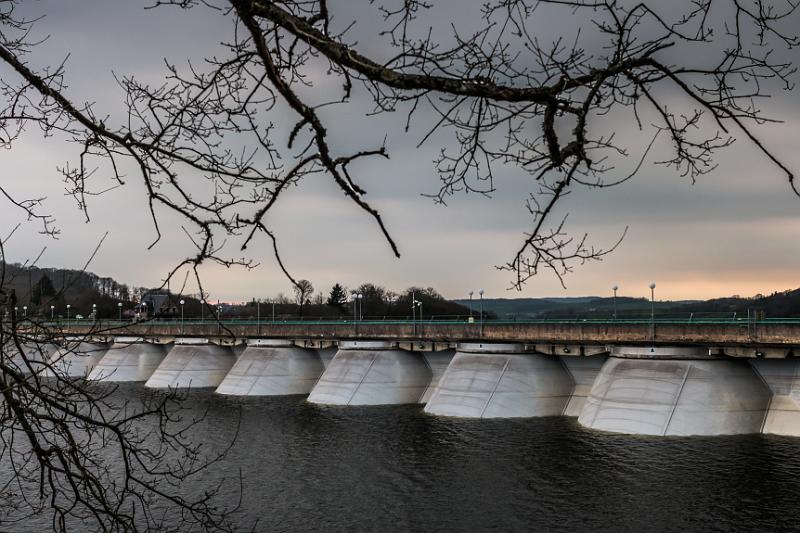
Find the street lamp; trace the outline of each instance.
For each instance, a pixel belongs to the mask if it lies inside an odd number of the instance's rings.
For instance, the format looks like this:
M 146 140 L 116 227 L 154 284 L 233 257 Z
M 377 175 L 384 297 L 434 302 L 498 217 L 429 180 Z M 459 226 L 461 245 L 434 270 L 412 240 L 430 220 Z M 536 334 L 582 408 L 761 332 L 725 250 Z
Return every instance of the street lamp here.
M 655 336 L 654 313 L 654 290 L 656 286 L 654 282 L 649 285 L 649 287 L 651 290 L 651 340 L 653 340 Z
M 181 308 L 181 334 L 184 334 L 184 308 L 185 300 L 181 298 L 180 302 Z
M 416 332 L 416 303 L 417 301 L 415 296 L 415 292 L 412 292 L 412 300 L 411 304 L 412 312 L 412 323 L 413 333 L 415 336 Z
M 469 298 L 470 302 L 469 306 L 470 314 L 470 319 L 474 318 L 473 317 L 472 301 L 474 292 L 473 291 L 469 291 Z
M 359 321 L 363 320 L 363 294 L 359 293 L 358 295 L 357 293 L 358 305 L 358 311 Z
M 23 318 L 26 318 L 27 316 L 27 310 L 28 308 L 26 304 L 23 308 L 24 313 Z
M 483 299 L 484 291 L 485 290 L 481 289 L 478 291 L 480 298 L 480 335 L 482 338 L 483 332 L 484 319 L 483 306 Z
M 68 322 L 70 318 L 70 314 L 71 304 L 66 304 L 66 318 Z
M 51 321 L 55 320 L 54 319 L 54 310 L 55 306 L 53 305 L 50 306 L 51 312 Z
M 96 321 L 98 317 L 97 316 L 97 308 L 96 304 L 92 304 L 92 319 Z
M 123 305 L 122 302 L 118 302 L 117 307 L 118 305 L 118 308 L 119 320 L 122 321 L 122 309 Z
M 612 288 L 614 294 L 613 299 L 613 319 L 616 320 L 617 318 L 617 305 L 616 307 L 617 292 L 619 287 L 615 284 Z

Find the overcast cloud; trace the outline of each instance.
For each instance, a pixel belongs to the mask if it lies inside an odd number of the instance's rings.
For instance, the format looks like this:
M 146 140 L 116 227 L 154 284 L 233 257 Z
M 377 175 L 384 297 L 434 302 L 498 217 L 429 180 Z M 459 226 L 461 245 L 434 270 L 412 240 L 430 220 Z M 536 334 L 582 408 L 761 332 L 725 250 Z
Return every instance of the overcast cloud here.
M 650 281 L 658 283 L 657 294 L 664 298 L 701 298 L 734 294 L 748 295 L 800 287 L 800 199 L 793 195 L 781 173 L 742 138 L 719 158 L 719 169 L 693 184 L 662 167 L 647 164 L 637 178 L 619 188 L 578 191 L 567 198 L 560 209 L 570 212 L 570 228 L 577 233 L 588 231 L 594 244 L 611 245 L 628 225 L 628 235 L 617 251 L 600 263 L 584 265 L 566 278 L 567 290 L 547 274 L 530 282 L 522 293 L 508 292 L 509 275 L 493 267 L 511 258 L 531 220 L 523 204 L 532 184 L 516 171 L 498 169 L 498 190 L 490 200 L 476 195 L 455 196 L 445 208 L 420 195 L 439 189 L 432 161 L 447 136 L 441 135 L 417 149 L 423 127 L 405 134 L 402 114 L 366 119 L 367 106 L 352 106 L 329 115 L 337 148 L 351 148 L 388 139 L 391 160 L 375 160 L 358 165 L 357 178 L 369 192 L 368 199 L 381 211 L 403 254 L 396 260 L 374 224 L 351 204 L 329 180 L 314 176 L 289 192 L 270 219 L 282 243 L 285 262 L 297 277 L 310 279 L 318 290 L 327 291 L 336 281 L 352 288 L 368 280 L 397 290 L 413 284 L 435 287 L 453 299 L 483 287 L 491 297 L 607 294 L 618 283 L 621 295 L 644 296 Z M 143 10 L 151 2 L 86 0 L 78 2 L 48 0 L 32 5 L 33 12 L 48 13 L 36 30 L 51 37 L 28 58 L 34 68 L 60 62 L 68 51 L 69 94 L 74 100 L 95 102 L 95 111 L 121 121 L 120 91 L 111 73 L 130 74 L 157 82 L 164 74 L 162 58 L 179 61 L 219 52 L 218 43 L 229 38 L 231 25 L 221 14 L 205 8 Z M 94 199 L 90 205 L 91 222 L 86 225 L 72 198 L 66 197 L 56 167 L 75 159 L 76 147 L 56 139 L 43 139 L 34 130 L 9 151 L 0 152 L 3 185 L 19 197 L 44 194 L 62 232 L 57 242 L 37 235 L 37 225 L 28 222 L 6 245 L 9 260 L 26 261 L 47 246 L 41 265 L 80 268 L 105 231 L 110 234 L 89 270 L 137 285 L 156 286 L 171 267 L 191 250 L 174 217 L 163 216 L 164 237 L 151 251 L 146 248 L 156 235 L 147 214 L 142 187 L 134 178 L 125 186 Z M 268 243 L 263 239 L 249 253 L 262 264 L 252 271 L 204 268 L 205 283 L 213 298 L 233 301 L 291 291 L 274 261 Z M 786 122 L 759 128 L 759 136 L 797 172 L 800 168 L 800 98 L 797 91 L 779 94 L 764 105 L 768 112 Z M 0 227 L 13 228 L 20 216 L 8 204 L 0 204 Z M 640 135 L 626 118 L 614 124 L 623 137 Z M 378 38 L 366 31 L 358 46 L 378 50 Z M 434 17 L 461 10 L 462 2 L 445 2 Z M 547 27 L 552 34 L 575 30 L 566 23 L 564 28 Z M 14 75 L 0 66 L 1 76 Z

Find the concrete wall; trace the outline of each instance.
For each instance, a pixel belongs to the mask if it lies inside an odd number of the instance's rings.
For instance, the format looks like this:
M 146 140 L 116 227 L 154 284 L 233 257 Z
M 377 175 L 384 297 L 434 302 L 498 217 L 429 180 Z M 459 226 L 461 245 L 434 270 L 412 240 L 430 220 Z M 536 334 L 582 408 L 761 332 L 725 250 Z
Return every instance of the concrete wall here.
M 248 346 L 215 391 L 220 394 L 233 395 L 278 395 L 309 394 L 324 370 L 323 363 L 316 350 L 304 349 L 288 345 L 286 346 Z
M 71 342 L 66 346 L 58 349 L 50 358 L 48 362 L 50 367 L 42 374 L 45 376 L 56 376 L 74 378 L 86 378 L 94 367 L 102 358 L 109 348 L 105 344 L 82 342 Z
M 578 420 L 580 424 L 593 429 L 622 433 L 656 435 L 713 435 L 759 433 L 767 411 L 770 397 L 768 388 L 745 361 L 731 360 L 656 360 L 609 357 L 597 378 Z
M 567 406 L 563 414 L 572 417 L 578 417 L 582 411 L 596 379 L 600 372 L 602 367 L 608 357 L 604 355 L 594 355 L 586 357 L 564 356 L 558 356 L 569 372 L 574 383 L 574 387 Z
M 334 347 L 332 348 L 325 348 L 317 350 L 318 355 L 322 361 L 324 368 L 328 367 L 335 356 L 338 349 Z
M 750 361 L 752 365 L 769 387 L 772 393 L 772 397 L 769 404 L 769 409 L 761 432 L 781 435 L 800 436 L 800 359 L 792 358 L 780 360 L 754 360 Z
M 406 404 L 419 403 L 432 378 L 432 373 L 421 353 L 404 351 L 396 349 L 340 349 L 322 375 L 309 396 L 308 400 L 313 403 L 336 405 L 361 405 Z
M 452 360 L 455 354 L 455 350 L 444 350 L 436 352 L 424 352 L 423 357 L 428 366 L 431 370 L 431 380 L 422 397 L 420 403 L 426 404 L 430 399 L 438 384 Z
M 140 343 L 114 343 L 89 374 L 88 379 L 93 380 L 102 380 L 110 382 L 144 382 L 149 379 L 166 356 L 170 346 L 164 345 L 139 342 Z
M 21 344 L 25 356 L 19 352 L 16 346 L 11 343 L 7 344 L 3 349 L 9 358 L 11 363 L 21 372 L 26 375 L 34 373 L 41 374 L 46 371 L 48 362 L 51 358 L 59 349 L 58 345 L 51 343 L 35 343 L 34 342 Z
M 165 358 L 144 385 L 150 388 L 165 388 L 169 387 L 184 388 L 218 387 L 237 359 L 231 348 L 209 344 L 189 345 L 176 344 L 169 352 Z
M 550 416 L 564 413 L 573 390 L 573 382 L 566 368 L 556 357 L 529 353 L 472 353 L 458 351 L 440 380 L 425 408 L 425 412 L 438 415 L 481 418 Z

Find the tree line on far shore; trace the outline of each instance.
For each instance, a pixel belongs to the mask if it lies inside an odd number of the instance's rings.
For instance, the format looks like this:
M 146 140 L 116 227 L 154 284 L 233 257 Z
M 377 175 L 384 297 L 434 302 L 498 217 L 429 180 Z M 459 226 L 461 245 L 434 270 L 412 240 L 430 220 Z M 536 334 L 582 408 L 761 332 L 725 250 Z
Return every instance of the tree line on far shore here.
M 132 318 L 135 314 L 135 307 L 147 293 L 169 294 L 172 306 L 187 319 L 210 318 L 218 313 L 224 318 L 254 318 L 271 319 L 274 313 L 276 320 L 294 317 L 363 318 L 371 317 L 452 316 L 479 316 L 477 305 L 471 313 L 469 307 L 449 300 L 432 287 L 409 287 L 400 291 L 394 291 L 374 283 L 364 283 L 350 290 L 338 282 L 325 292 L 317 291 L 309 280 L 299 280 L 290 294 L 280 293 L 273 297 L 253 297 L 249 301 L 240 303 L 220 302 L 206 295 L 172 293 L 168 288 L 148 289 L 144 287 L 133 287 L 89 272 L 55 268 L 41 268 L 7 263 L 7 283 L 14 289 L 16 313 L 21 316 L 49 318 L 88 317 L 96 310 L 98 318 Z M 12 309 L 6 308 L 3 313 L 9 313 Z M 488 312 L 484 316 L 494 316 Z

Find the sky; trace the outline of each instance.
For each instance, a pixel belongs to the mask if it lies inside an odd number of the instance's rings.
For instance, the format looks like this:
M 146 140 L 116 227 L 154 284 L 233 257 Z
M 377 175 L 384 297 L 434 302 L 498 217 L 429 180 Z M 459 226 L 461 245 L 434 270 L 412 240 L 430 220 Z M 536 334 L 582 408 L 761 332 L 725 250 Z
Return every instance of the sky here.
M 440 147 L 453 142 L 444 131 L 419 148 L 426 121 L 404 132 L 404 113 L 370 117 L 367 101 L 328 114 L 334 149 L 347 150 L 386 138 L 391 159 L 358 164 L 355 177 L 368 189 L 367 199 L 380 210 L 403 255 L 397 260 L 370 219 L 354 207 L 328 179 L 314 175 L 286 194 L 269 220 L 281 243 L 284 261 L 295 277 L 311 280 L 317 291 L 327 293 L 335 282 L 352 288 L 369 281 L 396 290 L 411 286 L 432 286 L 449 298 L 465 298 L 469 291 L 485 290 L 486 297 L 524 297 L 608 295 L 616 284 L 621 296 L 648 296 L 648 283 L 655 282 L 658 299 L 698 299 L 737 294 L 745 296 L 800 287 L 800 198 L 793 195 L 780 171 L 742 137 L 718 158 L 719 168 L 694 182 L 652 162 L 668 147 L 659 144 L 636 178 L 620 187 L 575 191 L 558 208 L 569 213 L 569 228 L 576 236 L 588 231 L 593 245 L 611 246 L 627 227 L 626 237 L 615 252 L 601 261 L 578 266 L 565 278 L 566 288 L 546 272 L 526 284 L 522 291 L 509 290 L 511 275 L 495 268 L 512 257 L 531 221 L 524 202 L 533 187 L 529 177 L 501 167 L 497 169 L 497 191 L 490 196 L 456 195 L 444 207 L 423 196 L 439 190 L 433 160 Z M 33 128 L 9 150 L 0 151 L 1 185 L 19 197 L 44 196 L 61 232 L 57 241 L 37 234 L 38 225 L 27 221 L 4 246 L 8 260 L 22 263 L 43 253 L 39 265 L 81 268 L 105 233 L 109 234 L 88 270 L 137 286 L 155 286 L 191 250 L 178 221 L 163 213 L 164 238 L 148 250 L 156 234 L 147 214 L 143 187 L 133 178 L 126 185 L 90 199 L 88 224 L 65 191 L 57 168 L 76 160 L 78 148 L 58 137 L 44 138 Z M 26 59 L 37 69 L 67 60 L 68 95 L 76 101 L 88 102 L 112 124 L 124 121 L 119 101 L 123 94 L 113 75 L 131 75 L 157 83 L 164 78 L 164 58 L 180 64 L 220 52 L 219 43 L 231 38 L 231 22 L 218 12 L 201 6 L 187 11 L 171 8 L 143 9 L 152 2 L 84 0 L 72 3 L 44 0 L 24 5 L 32 15 L 44 14 L 35 31 L 48 38 Z M 203 266 L 201 275 L 212 300 L 237 301 L 291 293 L 291 286 L 272 257 L 270 243 L 262 238 L 246 252 L 259 264 L 252 269 Z M 762 104 L 767 113 L 784 121 L 757 128 L 758 136 L 795 171 L 800 171 L 800 92 L 780 92 Z M 476 19 L 460 2 L 444 1 L 425 23 L 441 26 L 450 17 L 461 16 L 467 26 Z M 357 48 L 381 56 L 381 41 L 372 24 L 361 22 Z M 643 135 L 628 117 L 608 118 L 622 141 Z M 9 204 L 0 204 L 0 235 L 6 235 L 21 218 Z M 541 28 L 543 37 L 575 33 L 570 21 Z M 367 3 L 352 2 L 339 15 L 339 24 L 357 17 Z M 314 82 L 323 91 L 329 81 L 322 71 Z M 289 118 L 278 109 L 272 119 L 281 124 Z M 0 77 L 11 79 L 15 75 L 0 65 Z M 233 245 L 229 254 L 241 255 Z

